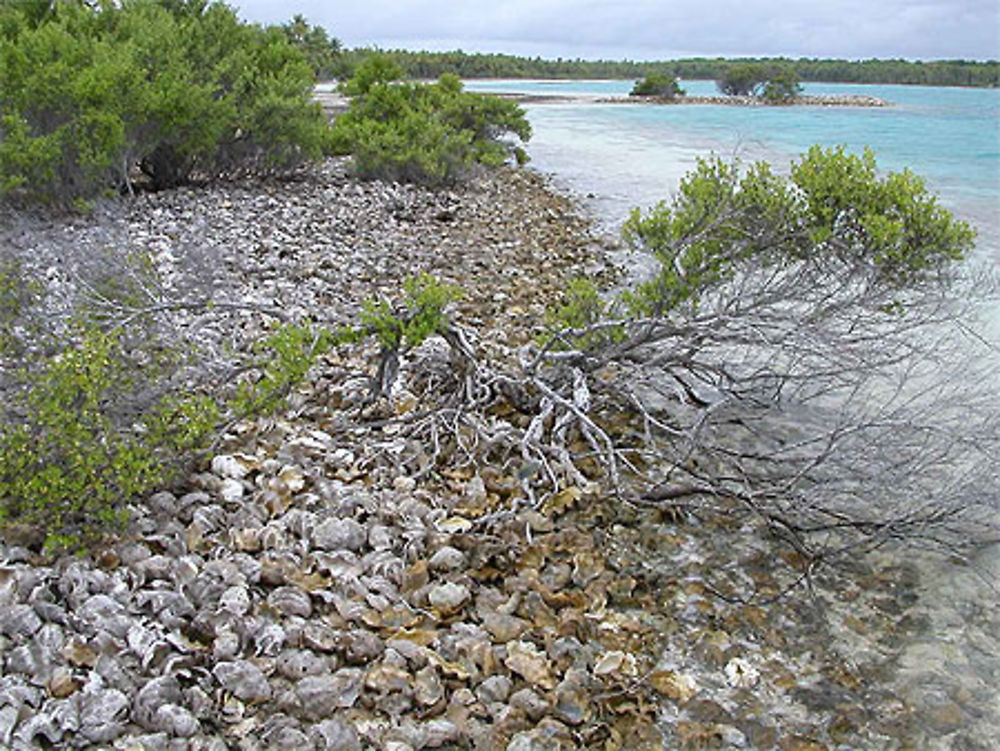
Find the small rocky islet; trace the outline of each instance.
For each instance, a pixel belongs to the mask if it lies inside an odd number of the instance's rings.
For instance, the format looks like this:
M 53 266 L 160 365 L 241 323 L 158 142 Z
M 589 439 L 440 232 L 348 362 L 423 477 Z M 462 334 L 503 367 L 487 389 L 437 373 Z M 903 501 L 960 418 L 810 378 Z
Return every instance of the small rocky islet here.
M 585 94 L 506 93 L 501 92 L 494 95 L 528 104 L 551 104 L 588 102 L 598 104 L 683 106 L 688 105 L 711 105 L 735 107 L 773 107 L 878 108 L 892 106 L 886 100 L 869 95 L 851 94 L 829 95 L 799 95 L 787 100 L 773 102 L 758 96 L 708 95 L 685 95 L 669 97 L 650 95 L 608 96 Z M 320 99 L 328 113 L 336 113 L 344 106 L 334 98 Z
M 908 664 L 908 684 L 896 681 L 905 644 L 931 627 L 919 601 L 920 571 L 903 556 L 875 558 L 821 571 L 808 588 L 800 584 L 796 557 L 741 514 L 633 507 L 590 487 L 559 495 L 538 509 L 516 502 L 518 483 L 505 470 L 458 462 L 418 478 L 383 461 L 386 450 L 412 451 L 387 422 L 374 443 L 347 416 L 367 391 L 365 352 L 331 352 L 279 416 L 235 424 L 200 471 L 134 505 L 129 532 L 86 556 L 44 560 L 14 538 L 0 545 L 0 748 L 508 750 L 728 748 L 800 750 L 848 748 L 987 748 L 996 730 L 992 686 Z M 483 176 L 458 190 L 432 192 L 404 185 L 354 181 L 342 161 L 331 160 L 288 180 L 245 180 L 111 201 L 82 218 L 6 218 L 1 241 L 36 250 L 36 263 L 51 265 L 49 279 L 72 284 L 72 270 L 57 265 L 64 245 L 148 250 L 168 287 L 209 279 L 220 296 L 348 322 L 366 298 L 394 293 L 405 278 L 426 271 L 466 289 L 457 314 L 491 356 L 505 357 L 531 339 L 567 275 L 614 279 L 610 241 L 597 237 L 574 203 L 533 172 L 507 171 Z M 198 333 L 205 339 L 247 341 L 264 325 L 252 316 Z M 984 610 L 968 623 L 996 630 L 998 615 Z M 394 402 L 397 415 L 419 409 L 403 392 Z M 412 358 L 440 357 L 431 339 Z M 176 326 L 205 326 L 179 315 Z
M 684 96 L 668 98 L 652 96 L 640 96 L 608 98 L 600 101 L 607 103 L 630 103 L 696 105 L 716 105 L 742 107 L 874 107 L 886 107 L 890 104 L 882 99 L 870 95 L 848 94 L 839 95 L 799 95 L 787 100 L 773 102 L 757 96 L 705 95 Z

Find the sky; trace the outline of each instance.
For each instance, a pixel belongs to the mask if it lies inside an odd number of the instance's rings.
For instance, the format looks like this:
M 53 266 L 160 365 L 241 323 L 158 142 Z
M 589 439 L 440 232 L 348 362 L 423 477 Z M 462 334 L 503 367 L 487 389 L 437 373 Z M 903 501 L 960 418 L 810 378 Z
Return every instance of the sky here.
M 695 56 L 780 56 L 797 57 L 943 59 L 1000 59 L 1000 0 L 659 0 L 368 0 L 336 3 L 325 0 L 227 0 L 246 21 L 281 24 L 299 12 L 348 46 L 505 53 L 553 58 L 656 60 Z

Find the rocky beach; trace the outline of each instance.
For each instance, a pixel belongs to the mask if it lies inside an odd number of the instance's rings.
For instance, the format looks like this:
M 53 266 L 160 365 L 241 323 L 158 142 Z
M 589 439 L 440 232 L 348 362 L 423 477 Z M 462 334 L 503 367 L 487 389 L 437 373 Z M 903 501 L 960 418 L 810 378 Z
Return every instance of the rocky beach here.
M 85 555 L 46 559 L 15 534 L 0 544 L 0 749 L 269 749 L 547 751 L 578 749 L 988 749 L 1000 734 L 1000 656 L 990 651 L 1000 628 L 1000 613 L 988 606 L 944 613 L 924 597 L 929 586 L 982 586 L 974 569 L 956 564 L 945 582 L 928 580 L 929 555 L 886 550 L 804 579 L 797 555 L 736 509 L 633 505 L 606 494 L 598 484 L 552 497 L 536 508 L 519 497 L 518 467 L 478 467 L 458 456 L 419 476 L 394 468 L 393 458 L 431 450 L 398 437 L 397 419 L 421 413 L 407 376 L 448 369 L 441 343 L 431 338 L 405 361 L 392 415 L 358 424 L 373 352 L 344 346 L 326 355 L 279 416 L 236 423 L 204 461 L 179 482 L 133 504 L 128 532 Z M 609 286 L 620 272 L 610 258 L 617 240 L 599 237 L 575 202 L 532 171 L 503 170 L 446 192 L 353 179 L 341 160 L 330 160 L 285 180 L 245 179 L 102 202 L 86 216 L 1 215 L 0 240 L 43 269 L 57 299 L 77 278 L 66 258 L 95 257 L 109 247 L 148 255 L 167 291 L 201 290 L 248 309 L 209 321 L 180 311 L 170 324 L 209 343 L 244 348 L 267 324 L 250 306 L 329 324 L 351 322 L 365 299 L 395 293 L 405 279 L 425 271 L 466 291 L 454 312 L 485 357 L 509 360 L 539 332 L 566 279 L 581 274 Z M 977 650 L 975 664 L 954 644 L 956 632 Z

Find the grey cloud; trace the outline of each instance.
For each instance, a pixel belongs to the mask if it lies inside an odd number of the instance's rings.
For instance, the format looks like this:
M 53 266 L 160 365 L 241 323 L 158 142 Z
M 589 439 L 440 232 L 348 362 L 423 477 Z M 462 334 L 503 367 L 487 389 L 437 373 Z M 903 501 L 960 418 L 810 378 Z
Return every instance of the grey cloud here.
M 713 0 L 626 0 L 617 3 L 606 0 L 440 0 L 378 0 L 334 6 L 321 0 L 236 0 L 235 5 L 246 19 L 264 22 L 282 22 L 297 12 L 322 25 L 348 45 L 486 51 L 561 57 L 663 58 L 684 55 L 775 55 L 828 57 L 997 58 L 1000 54 L 1000 11 L 996 0 Z

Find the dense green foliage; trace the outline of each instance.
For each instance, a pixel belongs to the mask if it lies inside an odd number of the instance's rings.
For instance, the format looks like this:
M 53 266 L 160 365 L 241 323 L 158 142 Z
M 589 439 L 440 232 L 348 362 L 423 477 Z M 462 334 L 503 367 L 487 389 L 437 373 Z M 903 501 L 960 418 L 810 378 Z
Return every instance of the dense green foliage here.
M 738 61 L 793 67 L 803 81 L 993 87 L 1000 86 L 1000 63 L 994 61 L 942 60 L 938 61 L 864 60 L 761 58 L 692 58 L 647 62 L 569 59 L 550 60 L 499 54 L 479 54 L 461 52 L 392 51 L 392 55 L 410 77 L 427 79 L 450 73 L 466 78 L 500 78 L 637 79 L 655 73 L 687 79 L 718 80 L 729 65 Z M 364 50 L 355 50 L 345 54 L 345 63 L 352 67 L 371 52 Z
M 499 166 L 513 156 L 519 163 L 526 159 L 522 149 L 504 137 L 512 134 L 524 141 L 530 137 L 530 127 L 524 113 L 515 103 L 495 97 L 464 92 L 458 78 L 447 74 L 434 84 L 401 83 L 394 80 L 401 73 L 388 57 L 374 56 L 365 61 L 344 88 L 353 98 L 350 110 L 335 121 L 333 129 L 334 149 L 353 155 L 355 171 L 363 177 L 389 179 L 435 185 L 447 184 L 462 178 L 476 165 Z
M 761 95 L 766 101 L 777 104 L 790 102 L 802 93 L 802 87 L 794 70 L 788 67 L 782 67 L 773 71 L 765 84 Z
M 726 68 L 716 82 L 719 91 L 730 96 L 754 96 L 760 93 L 767 78 L 767 74 L 764 66 L 752 63 L 734 63 Z
M 777 176 L 766 162 L 757 163 L 742 172 L 716 158 L 699 161 L 698 168 L 683 180 L 677 196 L 670 204 L 662 203 L 644 215 L 636 210 L 626 225 L 627 238 L 655 254 L 660 264 L 658 275 L 626 296 L 627 308 L 637 316 L 660 316 L 683 306 L 696 307 L 702 294 L 727 281 L 736 265 L 751 260 L 756 266 L 777 268 L 806 259 L 841 259 L 849 267 L 870 269 L 868 284 L 896 291 L 934 279 L 940 270 L 962 259 L 973 246 L 974 231 L 939 206 L 920 178 L 908 171 L 880 176 L 872 152 L 853 156 L 842 148 L 824 149 L 816 146 L 792 166 L 789 177 Z
M 631 96 L 650 96 L 671 99 L 685 94 L 676 79 L 670 76 L 659 73 L 652 73 L 636 83 L 630 93 Z
M 226 171 L 287 169 L 322 152 L 327 130 L 319 107 L 310 101 L 314 71 L 280 28 L 262 28 L 242 23 L 228 6 L 196 0 L 127 0 L 121 4 L 49 3 L 7 3 L 0 8 L 0 194 L 66 203 L 92 197 L 105 190 L 129 188 L 137 167 L 159 188 L 181 184 L 193 176 L 210 177 Z

